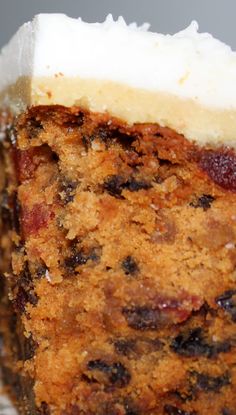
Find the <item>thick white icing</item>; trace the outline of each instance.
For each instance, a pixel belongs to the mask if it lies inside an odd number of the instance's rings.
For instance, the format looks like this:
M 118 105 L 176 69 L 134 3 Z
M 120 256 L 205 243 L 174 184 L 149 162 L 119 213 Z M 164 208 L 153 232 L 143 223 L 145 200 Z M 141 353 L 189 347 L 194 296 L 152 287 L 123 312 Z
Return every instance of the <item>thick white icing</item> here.
M 6 47 L 2 51 L 0 57 L 0 91 L 16 81 L 20 76 L 41 77 L 53 77 L 59 73 L 66 77 L 75 77 L 108 80 L 124 84 L 133 87 L 147 90 L 171 93 L 179 97 L 192 99 L 202 105 L 213 108 L 232 109 L 236 108 L 236 54 L 226 45 L 206 33 L 198 34 L 198 26 L 195 21 L 186 29 L 172 36 L 153 33 L 148 31 L 148 24 L 138 28 L 136 24 L 127 25 L 121 17 L 115 23 L 110 14 L 104 23 L 86 23 L 79 19 L 70 18 L 62 14 L 40 14 L 35 17 L 33 21 L 22 26 Z

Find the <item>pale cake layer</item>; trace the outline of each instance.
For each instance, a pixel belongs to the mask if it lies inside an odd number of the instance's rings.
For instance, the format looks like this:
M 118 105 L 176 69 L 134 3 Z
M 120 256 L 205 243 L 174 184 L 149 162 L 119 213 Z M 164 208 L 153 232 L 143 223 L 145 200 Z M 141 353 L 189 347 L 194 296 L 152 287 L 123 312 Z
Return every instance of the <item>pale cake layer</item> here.
M 219 146 L 224 145 L 236 147 L 236 110 L 212 109 L 206 108 L 190 99 L 183 99 L 167 93 L 146 91 L 142 89 L 136 89 L 110 81 L 86 80 L 78 77 L 72 78 L 67 78 L 60 74 L 53 78 L 22 78 L 14 85 L 4 91 L 5 100 L 14 112 L 22 112 L 27 106 L 46 105 L 63 105 L 68 107 L 77 105 L 94 112 L 106 112 L 131 124 L 136 123 L 157 123 L 162 126 L 169 127 L 201 145 Z
M 136 24 L 127 25 L 121 17 L 116 22 L 109 15 L 104 23 L 91 24 L 59 14 L 40 14 L 27 24 L 23 25 L 0 54 L 0 105 L 10 107 L 17 115 L 28 106 L 58 104 L 68 107 L 78 105 L 97 112 L 107 112 L 129 123 L 155 123 L 169 127 L 202 145 L 218 146 L 227 145 L 236 147 L 236 53 L 223 43 L 215 39 L 209 33 L 199 33 L 197 23 L 193 22 L 188 28 L 172 36 L 149 32 L 147 24 L 139 28 Z

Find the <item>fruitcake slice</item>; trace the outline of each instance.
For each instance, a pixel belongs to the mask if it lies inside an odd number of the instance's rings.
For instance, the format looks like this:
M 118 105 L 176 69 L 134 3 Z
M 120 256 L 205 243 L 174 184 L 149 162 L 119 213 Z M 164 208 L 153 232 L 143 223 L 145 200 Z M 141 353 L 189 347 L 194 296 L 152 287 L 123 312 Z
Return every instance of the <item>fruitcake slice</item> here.
M 195 22 L 187 30 L 172 37 L 145 32 L 145 27 L 127 26 L 121 18 L 116 23 L 109 17 L 104 24 L 89 24 L 60 15 L 40 15 L 32 22 L 23 26 L 3 52 L 0 59 L 2 101 L 1 130 L 3 141 L 1 147 L 1 271 L 4 276 L 4 303 L 7 310 L 7 328 L 4 332 L 5 355 L 2 361 L 5 382 L 11 385 L 17 399 L 20 413 L 35 415 L 234 415 L 236 408 L 236 171 L 235 137 L 236 125 L 235 55 L 224 45 L 207 34 L 198 34 Z

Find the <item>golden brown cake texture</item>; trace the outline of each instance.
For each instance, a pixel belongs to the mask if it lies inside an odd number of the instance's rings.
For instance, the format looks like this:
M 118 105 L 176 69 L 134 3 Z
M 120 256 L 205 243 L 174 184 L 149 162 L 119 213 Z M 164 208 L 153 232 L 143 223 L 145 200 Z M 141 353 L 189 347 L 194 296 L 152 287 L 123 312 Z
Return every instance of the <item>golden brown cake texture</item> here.
M 200 148 L 172 130 L 153 124 L 128 125 L 106 114 L 93 113 L 77 107 L 40 106 L 29 109 L 7 128 L 2 154 L 4 158 L 6 177 L 1 206 L 3 220 L 2 249 L 10 261 L 9 245 L 11 245 L 11 264 L 5 278 L 13 310 L 11 319 L 15 320 L 15 341 L 8 332 L 7 342 L 12 344 L 17 340 L 20 345 L 14 354 L 17 363 L 9 363 L 6 379 L 10 380 L 12 370 L 18 377 L 18 400 L 23 414 L 62 415 L 236 415 L 236 156 L 233 150 L 226 148 Z

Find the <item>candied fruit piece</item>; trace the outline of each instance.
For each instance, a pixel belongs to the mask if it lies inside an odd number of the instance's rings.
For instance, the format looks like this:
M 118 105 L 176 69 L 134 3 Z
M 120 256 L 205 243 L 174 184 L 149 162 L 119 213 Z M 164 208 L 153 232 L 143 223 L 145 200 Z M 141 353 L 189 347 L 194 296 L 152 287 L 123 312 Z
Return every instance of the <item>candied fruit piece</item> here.
M 40 229 L 47 227 L 50 220 L 54 218 L 55 214 L 54 213 L 48 205 L 44 205 L 41 203 L 35 203 L 33 207 L 30 209 L 26 206 L 23 207 L 22 212 L 22 216 L 21 220 L 23 231 L 23 232 L 25 236 L 33 234 L 37 234 Z
M 221 150 L 223 151 L 216 151 L 210 150 L 208 151 L 204 151 L 201 155 L 199 164 L 203 171 L 205 171 L 212 180 L 217 184 L 225 189 L 229 190 L 236 193 L 236 155 L 231 151 Z

